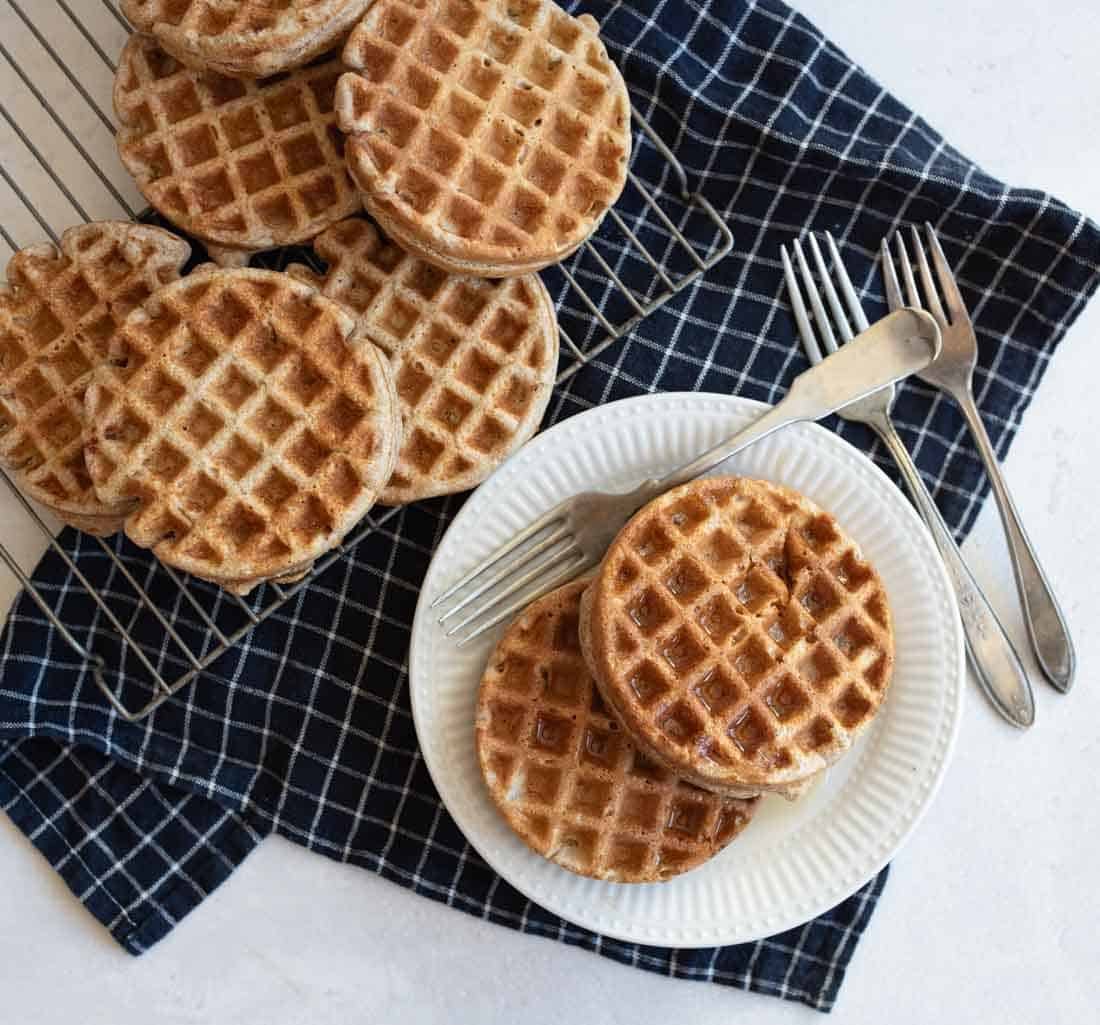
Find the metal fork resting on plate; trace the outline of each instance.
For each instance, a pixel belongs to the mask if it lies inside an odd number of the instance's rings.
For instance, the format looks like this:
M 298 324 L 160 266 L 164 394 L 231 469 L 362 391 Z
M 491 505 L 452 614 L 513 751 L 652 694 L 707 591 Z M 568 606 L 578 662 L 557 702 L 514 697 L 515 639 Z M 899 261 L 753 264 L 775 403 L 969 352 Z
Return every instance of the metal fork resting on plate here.
M 940 552 L 958 600 L 968 654 L 980 684 L 998 712 L 1017 727 L 1028 727 L 1034 722 L 1034 700 L 1025 669 L 990 604 L 973 577 L 893 423 L 891 413 L 896 394 L 894 385 L 889 385 L 837 411 L 846 420 L 865 423 L 878 434 L 897 463 L 916 506 L 926 523 Z M 796 322 L 811 364 L 823 360 L 822 346 L 829 354 L 838 350 L 837 333 L 842 345 L 867 326 L 867 320 L 831 233 L 824 236 L 834 265 L 831 277 L 816 237 L 808 236 L 811 255 L 819 276 L 823 302 L 799 240 L 793 243 L 794 267 L 785 246 L 781 248 L 781 256 Z M 893 310 L 902 306 L 901 291 L 887 252 L 883 254 L 888 303 Z M 795 271 L 795 266 L 804 285 L 813 314 L 812 322 Z M 946 357 L 942 348 L 936 363 Z M 832 325 L 825 305 L 832 314 Z M 844 299 L 843 306 L 836 285 Z
M 564 500 L 483 560 L 431 604 L 434 609 L 446 605 L 439 623 L 453 622 L 446 635 L 459 637 L 460 646 L 484 632 L 534 599 L 598 563 L 622 526 L 646 502 L 675 486 L 702 476 L 745 447 L 786 425 L 800 421 L 815 420 L 927 366 L 940 350 L 939 331 L 931 315 L 913 310 L 899 310 L 887 316 L 850 343 L 795 379 L 784 399 L 726 441 L 718 444 L 694 461 L 661 478 L 647 480 L 632 491 L 616 494 L 589 491 Z

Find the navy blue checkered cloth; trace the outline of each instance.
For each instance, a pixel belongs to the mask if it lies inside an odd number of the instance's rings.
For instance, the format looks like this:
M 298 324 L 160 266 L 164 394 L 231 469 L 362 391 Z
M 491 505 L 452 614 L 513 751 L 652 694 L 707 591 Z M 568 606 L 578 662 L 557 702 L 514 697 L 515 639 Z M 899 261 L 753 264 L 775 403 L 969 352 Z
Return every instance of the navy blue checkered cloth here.
M 461 500 L 445 499 L 411 505 L 366 539 L 148 720 L 133 726 L 112 714 L 88 671 L 27 596 L 17 601 L 0 643 L 0 803 L 117 941 L 135 955 L 151 947 L 220 884 L 265 836 L 275 831 L 327 856 L 356 864 L 474 915 L 585 948 L 648 971 L 776 994 L 827 1011 L 885 882 L 885 873 L 817 921 L 756 944 L 708 950 L 668 950 L 618 942 L 575 928 L 529 902 L 488 870 L 443 809 L 418 751 L 406 688 L 406 652 L 413 609 L 430 554 Z M 585 0 L 625 77 L 637 108 L 670 144 L 691 178 L 737 233 L 735 252 L 556 391 L 549 422 L 614 399 L 656 390 L 707 390 L 773 401 L 805 365 L 781 283 L 777 247 L 808 228 L 832 230 L 870 308 L 885 308 L 874 258 L 880 239 L 906 221 L 935 224 L 976 322 L 983 357 L 976 381 L 982 412 L 1000 453 L 1004 454 L 1056 346 L 1098 283 L 1100 228 L 1045 194 L 1008 188 L 975 167 L 780 0 L 672 0 L 656 5 Z M 979 463 L 956 407 L 920 383 L 908 383 L 896 408 L 901 430 L 946 518 L 963 537 L 987 490 Z M 34 581 L 61 615 L 110 658 L 113 632 L 56 553 L 39 564 Z M 146 625 L 134 596 L 96 541 L 68 530 L 62 544 L 139 635 Z M 118 538 L 111 542 L 133 576 L 164 602 L 187 639 L 203 638 L 204 626 L 147 555 Z M 572 337 L 585 338 L 593 321 L 558 274 L 546 275 Z M 640 205 L 622 211 L 647 244 L 671 246 L 671 235 L 651 211 Z M 668 187 L 668 164 L 645 142 L 638 147 L 633 170 L 654 188 Z M 187 667 L 159 633 L 154 659 L 174 678 Z M 596 267 L 574 266 L 589 289 L 611 303 L 611 288 Z M 839 424 L 842 435 L 880 460 L 883 455 L 859 425 Z M 615 269 L 635 279 L 650 272 L 622 250 Z

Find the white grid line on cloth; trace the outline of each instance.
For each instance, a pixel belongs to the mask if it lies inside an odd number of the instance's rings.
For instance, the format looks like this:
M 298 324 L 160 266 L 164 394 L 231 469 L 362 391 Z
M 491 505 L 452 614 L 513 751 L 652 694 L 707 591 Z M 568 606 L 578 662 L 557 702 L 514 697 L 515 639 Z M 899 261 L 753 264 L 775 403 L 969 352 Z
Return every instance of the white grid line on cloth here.
M 317 809 L 309 829 L 311 836 L 315 834 L 323 816 L 333 778 L 337 768 L 339 759 L 349 732 L 346 715 L 339 727 L 337 742 L 323 780 L 317 802 Z M 364 646 L 364 653 L 373 648 L 378 621 L 374 620 Z M 344 566 L 345 594 L 348 589 L 348 583 L 351 577 L 352 560 L 345 560 Z M 327 643 L 329 651 L 333 640 L 337 637 L 338 621 L 329 635 Z M 348 698 L 349 705 L 356 700 L 356 692 L 352 691 Z M 392 570 L 392 558 L 385 571 L 387 578 Z M 367 773 L 368 780 L 375 773 Z M 379 745 L 377 750 L 381 751 L 383 745 Z
M 743 295 L 745 283 L 748 277 L 750 265 L 758 259 L 761 247 L 765 240 L 765 231 L 759 231 L 751 249 L 745 260 L 745 266 L 733 290 L 733 301 L 727 306 L 726 317 L 720 333 L 716 333 L 714 342 L 704 362 L 704 366 L 695 384 L 695 390 L 698 390 L 713 364 L 716 353 L 726 326 L 736 307 L 738 297 Z M 821 106 L 818 117 L 811 127 L 811 136 L 817 125 L 823 121 L 836 97 L 847 81 L 858 70 L 852 64 L 829 93 Z M 762 220 L 769 221 L 773 215 L 789 182 L 798 169 L 798 163 L 793 160 L 786 176 L 775 189 L 775 195 L 771 204 L 765 211 Z M 779 304 L 772 302 L 760 335 L 766 336 L 774 319 L 775 313 L 780 309 Z M 776 116 L 778 116 L 785 103 L 789 101 L 798 85 L 799 79 L 795 78 L 783 102 L 777 109 Z M 817 48 L 810 59 L 810 66 L 826 42 L 823 36 Z M 782 26 L 777 42 L 782 42 L 782 35 L 788 31 L 790 26 L 790 18 Z M 781 380 L 787 379 L 790 363 L 789 359 L 781 369 Z M 749 368 L 753 365 L 756 353 L 752 352 L 744 365 Z M 751 171 L 752 161 L 746 171 Z M 794 13 L 793 9 L 790 15 L 793 19 Z M 853 132 L 853 144 L 856 136 Z M 769 123 L 768 130 L 772 129 Z
M 12 782 L 18 796 L 25 801 L 34 810 L 41 820 L 40 825 L 28 833 L 28 838 L 33 843 L 40 832 L 50 829 L 55 831 L 89 879 L 89 888 L 98 888 L 118 907 L 121 914 L 126 915 L 125 909 L 117 900 L 99 877 L 83 859 L 77 851 L 73 850 L 67 839 L 56 823 L 67 812 L 67 804 L 64 800 L 49 814 L 39 807 L 27 789 L 22 784 Z M 44 783 L 50 773 L 60 761 L 69 757 L 69 752 L 63 748 L 59 748 L 54 762 L 41 767 L 27 766 L 35 772 L 34 781 Z M 21 757 L 17 746 L 8 746 L 4 757 Z M 4 810 L 8 811 L 10 805 L 5 804 Z M 3 766 L 3 759 L 0 759 L 0 770 Z
M 84 687 L 60 697 L 32 656 L 4 641 L 13 668 L 39 680 L 34 716 L 0 713 L 3 722 L 26 723 L 90 745 L 105 743 L 116 758 L 222 802 L 261 811 L 287 836 L 340 859 L 358 862 L 490 920 L 506 921 L 666 974 L 719 980 L 824 1005 L 878 892 L 863 891 L 843 918 L 822 920 L 781 940 L 762 941 L 736 969 L 718 949 L 696 961 L 685 953 L 653 952 L 591 936 L 515 899 L 495 876 L 484 878 L 484 893 L 470 887 L 483 868 L 431 794 L 409 721 L 403 659 L 397 655 L 423 566 L 458 502 L 446 501 L 403 511 L 350 557 L 276 614 L 182 703 L 135 732 L 114 722 Z M 871 231 L 900 221 L 903 210 L 929 208 L 929 182 L 947 182 L 963 160 L 929 129 L 875 89 L 854 105 L 846 87 L 855 74 L 839 54 L 788 10 L 769 0 L 736 7 L 739 23 L 759 33 L 759 18 L 772 25 L 775 43 L 811 40 L 815 55 L 803 64 L 733 37 L 717 39 L 721 57 L 687 66 L 720 28 L 711 11 L 668 0 L 641 19 L 621 19 L 622 65 L 654 80 L 634 85 L 639 109 L 678 120 L 675 138 L 691 174 L 701 176 L 751 241 L 721 273 L 696 282 L 635 332 L 629 344 L 608 352 L 554 398 L 555 415 L 678 381 L 773 398 L 802 356 L 790 333 L 771 246 L 777 235 L 805 228 L 789 210 L 808 210 L 806 221 L 841 225 L 846 259 L 851 252 L 866 300 L 874 302 Z M 1018 239 L 1013 258 L 1000 269 L 1034 285 L 1030 297 L 997 296 L 981 309 L 1000 329 L 977 325 L 984 345 L 997 343 L 999 358 L 983 368 L 984 395 L 997 402 L 987 419 L 1002 447 L 1038 381 L 1046 356 L 1003 327 L 1059 335 L 1084 299 L 1066 284 L 1086 263 L 1077 244 L 1085 220 L 1053 236 L 1046 207 L 1032 196 L 995 191 L 993 181 L 969 169 L 943 225 L 944 243 L 961 252 L 959 283 L 973 294 L 991 295 L 977 258 L 990 259 L 994 243 L 965 248 L 979 204 L 1003 198 L 1002 208 L 1031 225 L 1010 224 Z M 935 461 L 969 470 L 974 455 L 931 391 L 913 387 L 905 433 L 928 458 L 921 472 L 966 515 L 975 503 L 969 478 L 947 479 Z M 743 85 L 723 67 L 725 59 L 757 67 L 764 52 L 794 80 L 785 92 L 751 86 L 744 94 L 774 112 L 755 127 L 760 152 L 741 143 L 748 122 L 705 93 L 723 79 Z M 642 50 L 657 21 L 671 11 L 683 16 L 682 29 L 657 61 Z M 661 253 L 676 244 L 673 236 L 644 205 L 628 221 Z M 864 178 L 880 209 L 828 192 L 846 171 Z M 862 130 L 881 135 L 892 124 L 887 158 L 868 162 L 854 150 Z M 590 321 L 567 288 L 554 285 L 570 327 Z M 632 266 L 628 248 L 611 237 L 602 251 L 618 274 Z M 597 268 L 573 265 L 601 302 L 611 295 Z M 191 842 L 213 827 L 187 829 L 203 797 L 185 804 L 181 823 Z M 805 948 L 816 929 L 835 936 L 822 959 Z M 859 120 L 840 145 L 831 146 L 840 113 Z M 368 645 L 358 650 L 342 635 L 369 621 Z M 817 168 L 823 186 L 815 196 L 798 179 Z M 674 101 L 687 81 L 706 84 L 678 108 Z M 802 105 L 797 88 L 816 83 L 817 103 Z M 1040 295 L 1057 299 L 1051 315 L 1030 307 Z M 87 678 L 51 648 L 49 657 L 82 681 Z M 146 580 L 140 554 L 123 556 L 139 579 Z M 310 747 L 314 732 L 335 742 L 328 753 Z M 109 567 L 111 591 L 124 599 L 128 588 Z M 232 611 L 232 604 L 199 588 L 201 600 Z M 35 627 L 36 617 L 19 614 L 13 623 L 23 633 Z M 162 663 L 176 657 L 161 640 L 151 653 Z M 826 970 L 812 984 L 802 985 L 809 963 Z M 377 830 L 378 846 L 368 849 L 358 835 Z M 147 844 L 130 863 L 161 856 Z M 0 710 L 12 707 L 11 691 L 0 690 Z M 330 813 L 346 823 L 346 834 L 334 833 Z M 73 581 L 64 576 L 59 598 L 70 598 Z M 724 345 L 698 341 L 706 332 L 722 336 Z M 630 8 L 623 2 L 609 9 L 609 20 Z M 297 680 L 300 692 L 279 687 L 284 678 Z M 356 751 L 370 754 L 357 764 L 344 764 Z M 690 234 L 687 211 L 675 223 Z
M 411 791 L 413 774 L 420 765 L 422 760 L 418 749 L 412 751 L 405 777 L 393 815 L 393 823 L 399 822 L 408 795 Z M 393 716 L 399 712 L 396 700 L 387 704 L 385 715 L 384 730 L 388 732 Z M 369 774 L 373 780 L 377 777 L 383 747 L 379 743 Z M 407 676 L 408 669 L 407 661 L 401 670 L 395 697 L 408 687 Z M 388 858 L 395 835 L 391 833 L 379 854 L 382 860 Z M 432 547 L 437 546 L 442 536 L 442 522 L 437 524 Z M 364 788 L 356 814 L 362 814 L 367 796 L 367 787 Z M 392 560 L 387 569 L 387 577 L 392 569 Z M 396 545 L 392 551 L 396 554 Z M 425 853 L 429 848 L 425 844 Z
M 51 793 L 58 802 L 57 810 L 50 816 L 43 816 L 43 823 L 28 837 L 33 843 L 40 832 L 48 828 L 55 828 L 56 819 L 69 816 L 84 830 L 84 838 L 75 846 L 66 841 L 67 853 L 54 864 L 62 872 L 71 857 L 85 867 L 89 864 L 82 856 L 82 849 L 86 847 L 98 848 L 105 857 L 110 857 L 112 850 L 101 840 L 101 835 L 112 823 L 115 818 L 125 814 L 125 807 L 138 797 L 137 790 L 115 806 L 110 815 L 92 827 L 76 810 L 76 803 L 87 791 L 95 788 L 95 776 L 85 772 L 85 783 L 76 793 L 68 796 L 64 796 L 47 773 L 37 773 L 35 782 Z M 112 859 L 110 868 L 104 873 L 91 874 L 88 888 L 83 895 L 78 895 L 83 901 L 93 889 L 100 889 L 118 903 L 109 890 L 108 883 L 112 876 L 118 875 L 140 894 L 143 902 L 151 902 L 158 913 L 163 913 L 163 909 L 126 868 L 125 864 L 127 857 Z M 70 760 L 78 767 L 82 767 L 69 751 Z M 124 917 L 130 922 L 128 909 L 123 907 Z

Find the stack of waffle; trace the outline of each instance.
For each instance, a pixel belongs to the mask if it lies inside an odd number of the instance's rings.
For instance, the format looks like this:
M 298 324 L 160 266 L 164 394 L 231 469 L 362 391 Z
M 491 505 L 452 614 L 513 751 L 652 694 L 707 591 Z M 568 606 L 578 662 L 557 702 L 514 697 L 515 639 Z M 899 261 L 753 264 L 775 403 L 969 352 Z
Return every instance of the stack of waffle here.
M 831 515 L 791 489 L 762 480 L 712 477 L 671 490 L 641 509 L 617 536 L 593 577 L 565 585 L 531 605 L 509 629 L 490 658 L 480 687 L 476 731 L 481 768 L 491 796 L 514 831 L 537 852 L 573 871 L 611 881 L 650 881 L 669 878 L 706 860 L 737 835 L 763 795 L 800 796 L 868 728 L 885 697 L 894 662 L 893 630 L 883 582 Z
M 623 188 L 631 145 L 628 94 L 589 17 L 574 18 L 546 0 L 125 0 L 121 8 L 137 30 L 120 55 L 114 89 L 119 157 L 152 207 L 204 247 L 213 263 L 180 279 L 190 247 L 165 230 L 103 222 L 68 231 L 57 246 L 34 246 L 13 257 L 0 298 L 0 458 L 27 494 L 68 524 L 103 535 L 121 529 L 167 563 L 243 593 L 265 580 L 298 577 L 376 502 L 399 504 L 473 488 L 538 429 L 552 390 L 558 359 L 557 317 L 536 271 L 565 257 L 588 238 Z M 325 274 L 296 265 L 285 274 L 247 270 L 250 257 L 263 249 L 313 242 Z M 361 215 L 364 205 L 393 242 Z
M 521 276 L 561 260 L 585 241 L 623 190 L 631 146 L 629 101 L 623 79 L 606 54 L 591 17 L 574 18 L 547 0 L 284 0 L 124 0 L 123 9 L 138 30 L 120 56 L 115 89 L 119 154 L 149 203 L 173 223 L 204 242 L 217 262 L 239 266 L 258 250 L 306 241 L 363 206 L 403 249 L 447 272 L 485 277 Z

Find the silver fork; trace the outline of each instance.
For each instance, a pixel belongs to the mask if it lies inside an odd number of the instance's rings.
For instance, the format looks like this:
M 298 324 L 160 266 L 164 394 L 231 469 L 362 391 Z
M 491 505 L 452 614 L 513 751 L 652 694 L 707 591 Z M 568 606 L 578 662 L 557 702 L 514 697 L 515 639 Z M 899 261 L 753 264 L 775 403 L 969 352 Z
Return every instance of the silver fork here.
M 1067 623 L 1022 524 L 974 398 L 972 378 L 978 355 L 976 335 L 954 277 L 931 224 L 925 223 L 925 232 L 935 274 L 947 308 L 941 303 L 917 227 L 911 226 L 911 237 L 925 299 L 923 304 L 902 234 L 895 234 L 894 241 L 905 289 L 906 302 L 898 285 L 886 240 L 881 243 L 884 272 L 893 276 L 893 290 L 887 294 L 892 309 L 906 305 L 929 310 L 939 325 L 944 339 L 940 357 L 919 376 L 956 400 L 972 433 L 990 480 L 1003 528 L 1030 641 L 1042 671 L 1054 687 L 1064 693 L 1071 689 L 1076 667 L 1076 656 Z
M 1026 729 L 1034 722 L 1034 700 L 1025 669 L 990 604 L 967 567 L 952 536 L 895 427 L 890 415 L 897 392 L 892 384 L 837 411 L 846 420 L 867 424 L 878 434 L 897 463 L 916 506 L 928 526 L 942 558 L 958 600 L 968 654 L 980 684 L 997 711 L 1012 724 Z M 821 344 L 829 354 L 838 350 L 837 333 L 843 345 L 854 336 L 848 317 L 858 332 L 868 323 L 831 233 L 824 234 L 833 264 L 831 277 L 815 236 L 809 235 L 809 246 L 835 326 L 835 334 L 799 241 L 793 242 L 794 260 L 809 295 L 817 332 L 808 314 L 786 246 L 781 248 L 781 257 L 797 325 L 809 359 L 814 364 L 823 358 Z M 887 292 L 892 307 L 901 296 L 891 269 L 887 271 Z M 832 281 L 834 276 L 843 296 L 847 315 Z
M 932 317 L 922 311 L 902 310 L 891 313 L 831 357 L 796 377 L 784 399 L 737 433 L 690 463 L 658 479 L 648 479 L 632 491 L 618 494 L 586 492 L 564 500 L 486 558 L 431 603 L 433 608 L 449 605 L 439 618 L 441 625 L 465 612 L 447 631 L 447 636 L 461 635 L 459 645 L 465 644 L 542 594 L 597 564 L 622 526 L 646 502 L 673 487 L 701 476 L 754 442 L 791 423 L 819 419 L 858 398 L 905 377 L 928 364 L 939 350 L 939 332 Z

